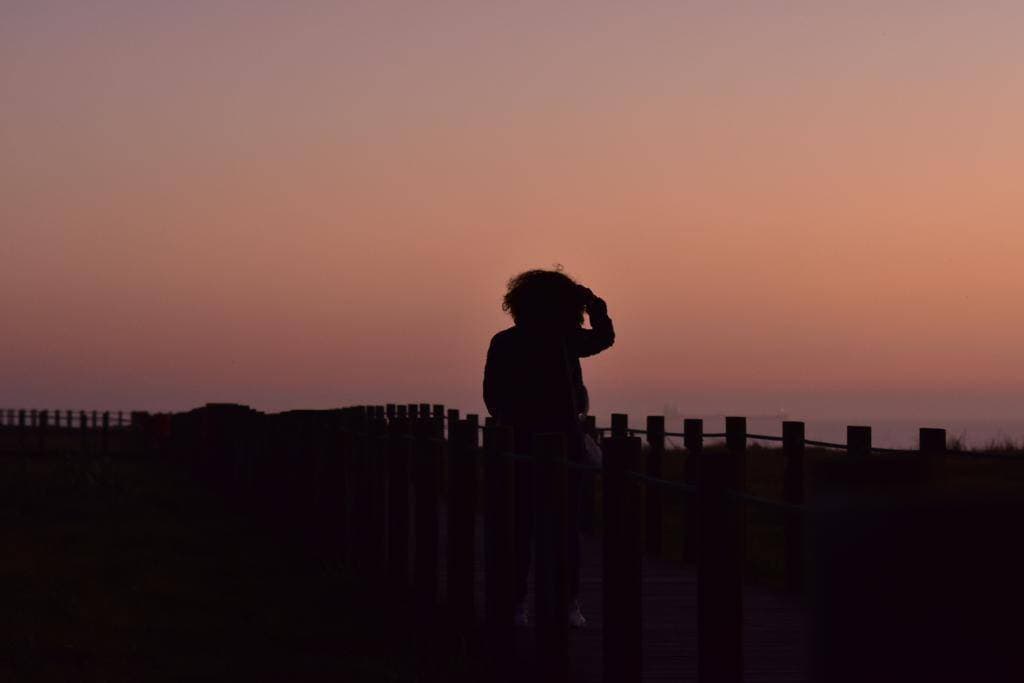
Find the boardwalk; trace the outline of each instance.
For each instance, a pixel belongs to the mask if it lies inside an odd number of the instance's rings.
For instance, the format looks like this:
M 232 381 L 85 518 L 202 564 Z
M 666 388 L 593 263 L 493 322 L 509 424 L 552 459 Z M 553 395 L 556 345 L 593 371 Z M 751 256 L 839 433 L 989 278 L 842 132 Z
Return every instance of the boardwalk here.
M 648 556 L 644 560 L 643 608 L 644 614 L 644 681 L 697 681 L 697 590 L 695 569 Z M 745 680 L 754 683 L 794 683 L 807 680 L 806 632 L 802 611 L 793 597 L 749 585 L 744 592 L 745 627 L 744 632 Z M 600 534 L 583 536 L 581 602 L 589 625 L 584 629 L 572 632 L 570 654 L 575 682 L 602 682 L 602 553 Z M 530 667 L 533 659 L 533 628 L 517 628 L 517 662 L 520 666 L 519 680 L 533 680 L 535 676 Z M 483 538 L 479 522 L 477 526 L 476 561 L 477 610 L 483 605 Z M 446 575 L 443 551 L 441 557 L 441 596 L 445 593 Z M 442 511 L 441 548 L 445 547 L 445 519 Z

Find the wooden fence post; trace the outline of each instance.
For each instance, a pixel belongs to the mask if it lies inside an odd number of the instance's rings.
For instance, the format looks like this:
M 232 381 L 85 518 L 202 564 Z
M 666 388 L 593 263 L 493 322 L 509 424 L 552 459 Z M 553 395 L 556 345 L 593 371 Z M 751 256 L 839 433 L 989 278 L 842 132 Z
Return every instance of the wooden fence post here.
M 725 418 L 726 428 L 726 446 L 730 456 L 730 486 L 735 492 L 746 493 L 746 459 L 747 437 L 747 419 L 739 415 Z M 741 565 L 745 567 L 747 552 L 748 507 L 743 503 L 738 501 L 734 504 L 738 514 L 739 544 L 741 556 Z
M 234 463 L 234 486 L 240 501 L 247 504 L 250 502 L 252 471 L 257 413 L 248 408 L 243 412 L 239 413 L 233 423 L 234 434 L 232 434 Z M 316 479 L 316 495 L 318 502 L 318 512 L 316 520 L 316 527 L 320 544 L 318 550 L 323 548 L 326 537 L 325 528 L 326 517 L 319 513 L 323 506 L 325 482 L 318 471 Z M 323 431 L 321 427 L 317 432 L 318 460 L 322 460 L 323 444 Z M 107 416 L 107 430 L 109 439 L 112 420 L 108 412 Z M 323 465 L 318 462 L 318 468 Z
M 471 427 L 469 440 L 473 448 L 479 447 L 480 440 L 479 435 L 480 428 L 479 419 L 479 415 L 471 413 L 466 415 L 465 420 Z
M 350 460 L 351 464 L 353 508 L 352 524 L 353 540 L 353 563 L 359 574 L 365 578 L 371 578 L 372 569 L 371 552 L 373 527 L 370 521 L 372 514 L 372 490 L 371 459 L 369 453 L 369 438 L 366 431 L 365 413 L 354 409 L 349 427 Z
M 382 418 L 377 416 L 377 410 L 373 408 L 367 436 L 368 473 L 370 478 L 369 498 L 370 518 L 366 520 L 369 525 L 370 565 L 373 577 L 377 580 L 381 579 L 386 567 L 387 539 L 387 501 L 386 496 L 388 480 L 388 456 L 386 426 Z
M 38 414 L 38 419 L 37 430 L 38 440 L 37 449 L 39 454 L 41 455 L 45 452 L 46 440 L 46 436 L 48 429 L 48 410 L 41 410 Z
M 611 416 L 611 437 L 625 437 L 628 433 L 628 414 L 614 413 Z
M 18 446 L 19 456 L 27 456 L 27 429 L 26 412 L 23 408 L 18 411 Z
M 436 404 L 432 405 L 422 404 L 421 411 L 425 405 L 429 410 L 429 420 L 432 437 L 443 442 L 442 454 L 437 463 L 438 490 L 441 497 L 446 497 L 448 493 L 448 465 L 451 455 L 451 450 L 445 436 L 445 409 L 443 404 Z
M 335 423 L 335 445 L 338 455 L 338 467 L 337 471 L 339 495 L 343 498 L 338 504 L 339 557 L 352 570 L 358 570 L 358 560 L 356 556 L 359 544 L 359 532 L 356 521 L 359 517 L 358 498 L 358 466 L 355 459 L 355 437 L 352 432 L 351 415 L 350 409 L 344 408 L 340 412 Z M 272 482 L 276 453 L 275 444 L 280 416 L 267 416 L 267 442 L 264 459 L 266 487 L 272 489 Z
M 603 508 L 604 532 L 603 555 L 603 620 L 604 681 L 639 681 L 642 677 L 642 546 L 639 532 L 642 512 L 640 482 L 626 473 L 641 471 L 641 443 L 639 437 L 612 437 L 603 441 Z
M 396 405 L 396 416 L 400 419 L 406 419 L 410 417 L 407 405 Z
M 338 450 L 340 487 L 344 494 L 341 511 L 341 554 L 348 566 L 354 570 L 358 570 L 358 556 L 360 533 L 358 521 L 360 512 L 359 506 L 360 502 L 359 488 L 361 484 L 355 446 L 355 437 L 352 427 L 352 409 L 346 408 L 342 412 L 336 425 Z M 277 446 L 280 429 L 280 417 L 275 415 L 274 425 L 275 446 L 271 452 L 271 466 L 278 467 L 277 461 L 280 450 Z
M 870 454 L 872 446 L 872 431 L 870 426 L 847 426 L 847 451 L 850 457 L 862 458 L 866 457 Z
M 442 404 L 431 405 L 429 404 L 421 404 L 421 415 L 423 414 L 423 410 L 426 409 L 432 437 L 442 441 L 445 439 L 445 410 Z M 439 464 L 443 473 L 444 457 Z M 439 479 L 440 484 L 443 484 L 443 479 Z
M 478 414 L 469 413 L 464 417 L 467 424 L 467 437 L 468 443 L 474 450 L 475 455 L 473 459 L 473 472 L 474 484 L 476 492 L 474 514 L 479 514 L 482 518 L 484 496 L 482 492 L 484 488 L 482 475 L 483 471 L 483 453 L 480 449 L 480 423 Z
M 729 452 L 730 476 L 729 484 L 732 490 L 741 493 L 746 493 L 746 460 L 747 438 L 747 418 L 740 416 L 732 416 L 725 419 L 726 433 L 726 447 Z M 737 511 L 738 521 L 740 559 L 741 567 L 745 568 L 747 559 L 747 534 L 749 511 L 745 503 L 737 501 L 733 504 Z
M 647 553 L 657 556 L 662 554 L 662 521 L 663 499 L 661 490 L 655 486 L 647 486 L 644 491 L 646 515 L 646 543 Z M 646 468 L 646 475 L 657 478 L 663 478 L 663 458 L 665 447 L 665 421 L 664 416 L 648 416 L 646 426 L 648 446 Z
M 89 451 L 89 439 L 87 415 L 85 411 L 81 411 L 79 417 L 80 444 L 82 453 L 87 455 Z
M 698 474 L 699 464 L 703 451 L 703 419 L 684 419 L 684 446 L 686 450 L 686 456 L 684 464 L 684 483 L 693 486 L 698 486 Z M 697 560 L 700 551 L 699 534 L 699 525 L 700 507 L 696 496 L 686 496 L 683 505 L 683 543 L 682 554 L 684 562 L 693 562 Z
M 454 617 L 456 629 L 465 634 L 470 632 L 475 622 L 474 580 L 476 485 L 476 458 L 475 445 L 471 439 L 475 434 L 475 425 L 456 419 L 449 427 L 450 471 L 448 517 L 448 599 Z
M 796 421 L 783 421 L 784 480 L 783 487 L 783 500 L 792 505 L 800 506 L 804 504 L 804 464 L 805 442 L 805 423 Z M 799 591 L 803 584 L 803 520 L 801 511 L 789 510 L 785 513 L 785 568 L 787 589 L 791 591 Z
M 447 412 L 446 422 L 448 431 L 447 434 L 448 441 L 452 440 L 452 436 L 455 431 L 455 427 L 460 419 L 460 411 L 457 409 L 448 409 Z
M 110 413 L 106 411 L 102 414 L 101 453 L 105 456 L 109 455 L 110 447 Z
M 742 620 L 742 570 L 741 519 L 739 503 L 731 497 L 730 490 L 741 491 L 740 460 L 746 439 L 745 419 L 726 418 L 727 452 L 704 451 L 699 459 L 700 549 L 697 572 L 698 580 L 698 677 L 701 682 L 741 682 L 743 675 Z
M 269 424 L 270 418 L 264 413 L 257 413 L 253 416 L 251 428 L 253 431 L 250 443 L 251 454 L 249 458 L 249 508 L 251 512 L 265 504 L 265 493 L 270 474 L 267 459 L 269 453 L 270 431 Z M 142 414 L 131 412 L 131 431 L 138 433 L 131 439 L 132 444 L 143 438 L 141 433 L 152 430 L 153 421 L 144 421 L 151 424 L 145 425 Z M 332 542 L 336 560 L 340 557 L 340 548 L 339 517 L 336 507 L 330 517 L 334 531 Z M 330 473 L 329 480 L 334 493 L 333 499 L 336 504 L 344 498 L 344 489 L 338 484 L 336 470 Z M 338 455 L 334 449 L 336 442 L 332 438 L 331 447 L 332 462 L 337 464 Z M 135 445 L 129 445 L 130 449 L 134 450 Z
M 946 429 L 921 428 L 919 432 L 919 446 L 922 468 L 926 476 L 934 478 L 941 477 L 942 469 L 945 463 L 947 449 L 946 440 Z
M 936 461 L 941 462 L 945 457 L 947 450 L 946 430 L 934 428 L 921 428 L 919 431 L 919 446 L 921 455 L 926 456 L 932 461 Z
M 508 664 L 502 658 L 513 649 L 515 555 L 514 550 L 514 530 L 515 486 L 513 462 L 510 456 L 513 448 L 512 428 L 491 426 L 484 429 L 485 539 L 485 616 L 492 663 L 501 666 Z
M 388 560 L 389 574 L 399 596 L 404 596 L 408 586 L 409 577 L 410 491 L 410 465 L 413 455 L 413 440 L 409 432 L 409 424 L 406 419 L 395 417 L 389 425 L 388 470 Z
M 565 436 L 559 433 L 535 435 L 533 443 L 534 507 L 535 586 L 536 640 L 540 675 L 543 680 L 560 681 L 566 680 L 569 674 L 568 645 L 568 510 L 567 499 L 568 485 L 567 458 Z
M 436 606 L 438 581 L 438 460 L 442 457 L 444 446 L 443 442 L 433 437 L 429 418 L 419 420 L 413 472 L 415 489 L 414 585 L 421 617 L 430 614 Z

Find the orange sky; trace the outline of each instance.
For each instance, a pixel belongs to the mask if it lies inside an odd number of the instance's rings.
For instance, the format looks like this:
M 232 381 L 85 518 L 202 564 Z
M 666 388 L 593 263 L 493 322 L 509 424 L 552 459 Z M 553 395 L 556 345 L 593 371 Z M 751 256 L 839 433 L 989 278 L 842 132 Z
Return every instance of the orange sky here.
M 234 400 L 267 409 L 392 401 L 433 401 L 478 409 L 483 358 L 490 335 L 508 323 L 498 306 L 505 281 L 518 270 L 557 263 L 607 299 L 620 336 L 614 349 L 584 366 L 597 411 L 654 412 L 673 402 L 685 413 L 789 411 L 796 416 L 1024 415 L 1024 318 L 1019 314 L 1024 254 L 1024 42 L 1024 6 L 1017 2 L 711 3 L 482 3 L 308 2 L 301 11 L 273 2 L 32 2 L 5 2 L 0 10 L 0 310 L 0 406 L 180 409 L 211 400 Z

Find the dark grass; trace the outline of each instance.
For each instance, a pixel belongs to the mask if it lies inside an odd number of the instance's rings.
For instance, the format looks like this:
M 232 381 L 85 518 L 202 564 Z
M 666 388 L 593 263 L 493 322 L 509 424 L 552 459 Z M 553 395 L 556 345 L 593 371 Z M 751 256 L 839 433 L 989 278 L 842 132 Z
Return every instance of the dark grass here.
M 285 539 L 268 538 L 251 523 L 193 485 L 176 468 L 153 461 L 82 459 L 76 454 L 71 457 L 50 456 L 26 460 L 11 456 L 0 458 L 0 680 L 36 681 L 327 680 L 372 681 L 413 680 L 412 644 L 393 625 L 393 617 L 360 592 L 341 568 L 313 559 Z
M 785 584 L 785 549 L 784 520 L 781 514 L 758 506 L 748 506 L 744 517 L 745 529 L 745 580 L 780 589 Z M 745 483 L 747 493 L 773 500 L 782 500 L 783 476 L 783 458 L 781 449 L 753 445 L 747 450 Z M 663 527 L 662 545 L 666 558 L 683 563 L 685 501 L 685 494 L 663 491 Z M 666 450 L 663 460 L 663 478 L 683 482 L 685 464 L 688 454 L 682 449 L 671 448 Z M 718 447 L 711 446 L 706 450 L 713 451 Z
M 1024 491 L 1024 451 L 1009 444 L 992 444 L 983 449 L 971 451 L 952 451 L 938 470 L 930 473 L 927 484 L 936 491 L 954 492 L 968 490 L 982 496 L 1021 495 Z M 744 576 L 746 581 L 774 588 L 784 588 L 786 579 L 784 516 L 779 512 L 756 505 L 747 504 L 745 515 L 745 553 Z M 748 447 L 745 460 L 745 488 L 747 493 L 772 500 L 783 501 L 784 456 L 781 448 L 753 444 Z M 667 558 L 683 563 L 684 495 L 666 491 L 663 495 L 663 531 L 662 546 Z M 808 447 L 805 457 L 805 500 L 812 501 L 821 484 L 817 475 L 823 465 L 841 458 L 840 452 Z M 663 458 L 663 478 L 682 482 L 687 453 L 683 449 L 668 448 Z M 909 456 L 871 456 L 886 460 L 905 459 Z M 722 447 L 712 446 L 706 450 L 712 451 Z

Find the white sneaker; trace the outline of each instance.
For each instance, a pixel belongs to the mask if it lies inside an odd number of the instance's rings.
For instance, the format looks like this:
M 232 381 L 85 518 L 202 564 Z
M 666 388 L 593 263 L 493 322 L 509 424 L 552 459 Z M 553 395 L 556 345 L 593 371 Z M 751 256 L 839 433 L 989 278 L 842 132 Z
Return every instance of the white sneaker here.
M 579 602 L 574 600 L 569 606 L 568 615 L 568 620 L 570 627 L 577 629 L 585 627 L 587 623 L 586 619 L 582 614 L 580 609 Z
M 528 626 L 529 622 L 528 610 L 526 601 L 523 601 L 516 604 L 514 616 L 514 622 L 516 626 Z

